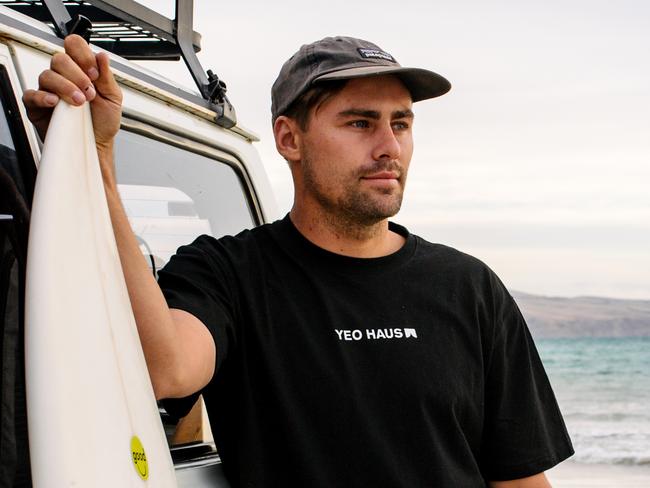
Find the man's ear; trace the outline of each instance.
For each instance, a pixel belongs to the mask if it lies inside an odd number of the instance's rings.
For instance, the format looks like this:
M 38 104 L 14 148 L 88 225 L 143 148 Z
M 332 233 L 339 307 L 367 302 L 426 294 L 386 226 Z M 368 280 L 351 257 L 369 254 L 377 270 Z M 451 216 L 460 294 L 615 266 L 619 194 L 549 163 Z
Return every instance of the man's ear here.
M 302 132 L 295 120 L 285 116 L 279 116 L 274 123 L 273 128 L 274 136 L 277 150 L 287 161 L 292 162 L 301 161 L 301 155 L 300 146 L 301 148 L 300 140 Z

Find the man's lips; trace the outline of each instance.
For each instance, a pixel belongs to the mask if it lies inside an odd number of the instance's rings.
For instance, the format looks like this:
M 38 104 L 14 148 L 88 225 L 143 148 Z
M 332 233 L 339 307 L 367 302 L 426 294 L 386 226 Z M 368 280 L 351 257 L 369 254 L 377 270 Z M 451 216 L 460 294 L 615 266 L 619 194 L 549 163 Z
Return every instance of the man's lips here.
M 362 179 L 373 180 L 395 180 L 399 179 L 399 175 L 397 173 L 389 171 L 385 171 L 383 172 L 375 173 L 370 175 L 366 175 L 362 177 Z

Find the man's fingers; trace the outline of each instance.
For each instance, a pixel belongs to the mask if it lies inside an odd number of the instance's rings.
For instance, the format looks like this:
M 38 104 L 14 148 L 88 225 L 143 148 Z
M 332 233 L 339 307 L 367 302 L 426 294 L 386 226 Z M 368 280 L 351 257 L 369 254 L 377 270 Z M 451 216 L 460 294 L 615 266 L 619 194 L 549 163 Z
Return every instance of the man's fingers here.
M 53 108 L 59 100 L 59 97 L 55 94 L 40 90 L 27 89 L 23 95 L 23 102 L 27 108 Z
M 39 77 L 39 91 L 47 92 L 61 98 L 70 104 L 78 106 L 86 102 L 87 97 L 79 88 L 76 84 L 70 81 L 60 74 L 52 70 L 45 70 Z M 94 97 L 94 87 L 92 91 L 93 99 Z
M 41 139 L 44 140 L 48 125 L 52 114 L 53 108 L 59 100 L 59 97 L 49 92 L 39 90 L 27 89 L 23 95 L 23 102 L 27 109 L 27 114 L 29 119 L 34 125 Z
M 80 68 L 88 77 L 91 81 L 95 81 L 99 77 L 99 73 L 94 53 L 90 48 L 88 44 L 82 37 L 73 34 L 68 36 L 64 39 L 64 45 L 66 53 Z
M 97 89 L 102 95 L 102 96 L 114 102 L 121 103 L 122 98 L 121 91 L 117 82 L 114 77 L 110 67 L 110 62 L 108 54 L 103 52 L 99 52 L 96 57 L 97 66 L 99 70 L 99 76 L 94 83 Z
M 85 99 L 89 101 L 93 100 L 96 94 L 95 89 L 88 75 L 85 74 L 80 66 L 66 53 L 57 53 L 52 57 L 51 64 L 51 69 L 76 85 L 80 90 L 84 96 Z

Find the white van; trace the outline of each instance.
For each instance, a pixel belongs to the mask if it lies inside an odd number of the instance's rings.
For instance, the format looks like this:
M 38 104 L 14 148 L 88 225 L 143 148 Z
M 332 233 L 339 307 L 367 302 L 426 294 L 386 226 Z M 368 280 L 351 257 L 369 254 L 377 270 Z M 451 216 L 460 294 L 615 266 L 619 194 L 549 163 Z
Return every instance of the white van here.
M 235 122 L 234 112 L 215 77 L 205 74 L 193 53 L 200 48 L 200 37 L 186 21 L 191 18 L 192 0 L 178 0 L 175 22 L 131 0 L 25 2 L 2 0 L 0 4 L 0 356 L 2 367 L 0 398 L 0 487 L 31 487 L 25 399 L 23 333 L 24 282 L 30 208 L 42 144 L 26 116 L 21 100 L 24 89 L 37 87 L 38 74 L 48 67 L 51 54 L 63 50 L 62 34 L 73 27 L 65 13 L 86 15 L 92 21 L 91 45 L 111 51 L 111 64 L 124 93 L 123 117 L 116 150 L 116 167 L 120 190 L 130 221 L 155 274 L 180 244 L 189 243 L 198 235 L 208 233 L 216 237 L 237 232 L 275 219 L 277 212 L 265 171 L 253 144 L 257 137 Z M 209 431 L 193 442 L 175 446 L 171 443 L 176 423 L 161 410 L 180 487 L 227 487 Z M 184 55 L 200 90 L 194 94 L 126 59 L 177 58 Z

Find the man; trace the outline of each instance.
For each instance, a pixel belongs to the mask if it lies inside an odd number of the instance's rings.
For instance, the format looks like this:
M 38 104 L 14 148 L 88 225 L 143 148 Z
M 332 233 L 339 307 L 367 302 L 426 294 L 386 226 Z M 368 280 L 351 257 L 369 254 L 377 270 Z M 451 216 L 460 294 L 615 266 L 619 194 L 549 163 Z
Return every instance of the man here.
M 119 126 L 120 90 L 112 77 L 105 54 L 94 56 L 82 40 L 73 35 L 65 40 L 66 54 L 54 55 L 50 69 L 41 75 L 39 90 L 26 92 L 25 102 L 41 134 L 45 131 L 51 107 L 61 98 L 75 105 L 91 101 L 99 155 L 114 230 L 153 386 L 158 398 L 187 398 L 168 403 L 170 410 L 185 413 L 198 393 L 203 392 L 226 475 L 234 486 L 378 487 L 549 487 L 543 472 L 572 454 L 572 448 L 554 398 L 526 326 L 512 298 L 495 275 L 482 262 L 447 247 L 426 242 L 387 220 L 399 210 L 412 152 L 413 102 L 444 94 L 451 87 L 445 79 L 431 71 L 401 67 L 392 56 L 369 42 L 344 37 L 328 38 L 302 47 L 282 68 L 272 92 L 273 128 L 277 149 L 289 163 L 296 194 L 290 214 L 281 221 L 217 240 L 204 236 L 181 248 L 160 274 L 160 288 L 149 274 L 120 203 L 112 162 L 113 140 Z

